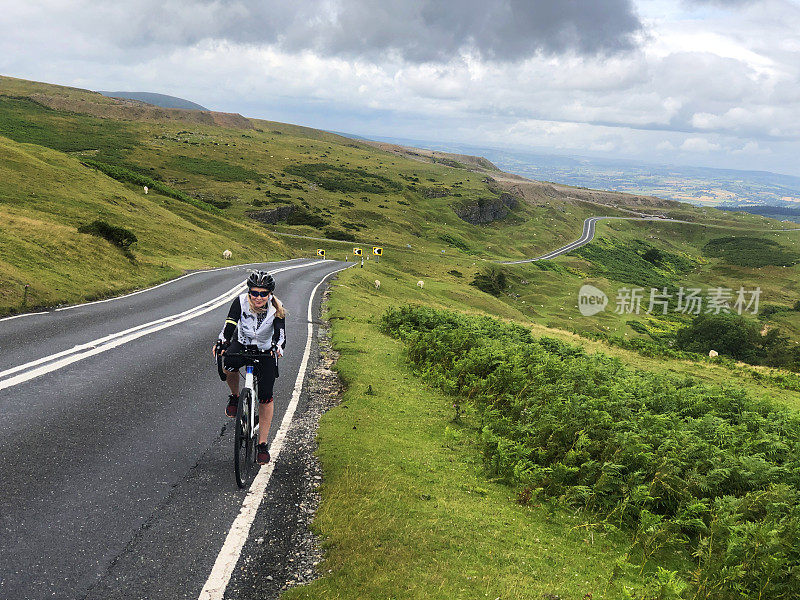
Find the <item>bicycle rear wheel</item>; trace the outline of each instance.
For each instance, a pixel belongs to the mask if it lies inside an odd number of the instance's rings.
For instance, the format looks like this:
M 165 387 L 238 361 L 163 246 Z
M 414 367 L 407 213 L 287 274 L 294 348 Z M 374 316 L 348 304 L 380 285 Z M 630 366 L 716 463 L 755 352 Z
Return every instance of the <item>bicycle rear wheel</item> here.
M 250 428 L 250 417 L 249 413 L 251 405 L 250 398 L 251 390 L 245 389 L 240 393 L 235 423 L 234 446 L 234 466 L 236 482 L 239 488 L 244 488 L 249 484 L 254 460 Z

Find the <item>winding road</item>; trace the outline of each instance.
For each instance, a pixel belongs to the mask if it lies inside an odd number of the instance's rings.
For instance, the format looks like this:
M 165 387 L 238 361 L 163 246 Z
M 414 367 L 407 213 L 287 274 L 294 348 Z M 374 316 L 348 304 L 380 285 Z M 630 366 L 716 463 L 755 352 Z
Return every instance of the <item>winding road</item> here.
M 594 216 L 584 220 L 583 232 L 580 238 L 562 247 L 540 256 L 534 258 L 511 261 L 502 261 L 502 264 L 519 264 L 551 259 L 587 244 L 593 240 L 595 233 L 595 224 L 601 220 L 611 220 L 618 219 L 627 220 L 650 221 L 668 222 L 698 224 L 690 221 L 656 217 L 632 217 L 610 216 Z
M 510 261 L 500 261 L 500 264 L 520 264 L 551 259 L 587 244 L 593 240 L 595 233 L 595 226 L 598 221 L 603 220 L 622 220 L 651 221 L 681 223 L 707 227 L 716 227 L 726 229 L 732 229 L 732 227 L 718 225 L 698 223 L 698 222 L 666 218 L 667 217 L 634 217 L 612 216 L 593 216 L 584 220 L 583 232 L 579 239 L 557 249 L 540 256 L 533 258 Z M 782 229 L 746 230 L 751 233 L 755 231 L 766 233 L 800 231 L 800 228 Z
M 253 532 L 268 533 L 277 540 L 272 552 L 289 555 L 288 537 L 274 534 L 298 509 L 297 489 L 302 488 L 303 467 L 288 463 L 279 453 L 293 409 L 302 414 L 305 407 L 305 368 L 315 359 L 313 329 L 324 284 L 344 263 L 303 259 L 257 265 L 275 274 L 278 295 L 287 305 L 287 350 L 275 388 L 276 408 L 271 434 L 273 461 L 258 474 L 265 501 L 249 495 L 249 512 L 242 507 L 248 494 L 235 486 L 232 469 L 232 430 L 224 413 L 228 389 L 218 378 L 210 353 L 232 299 L 243 291 L 248 265 L 194 273 L 153 288 L 111 300 L 0 320 L 0 598 L 9 600 L 44 599 L 246 598 L 252 589 L 242 565 L 262 564 L 264 549 L 253 542 Z M 279 566 L 267 561 L 261 571 L 268 570 L 277 590 L 282 584 Z

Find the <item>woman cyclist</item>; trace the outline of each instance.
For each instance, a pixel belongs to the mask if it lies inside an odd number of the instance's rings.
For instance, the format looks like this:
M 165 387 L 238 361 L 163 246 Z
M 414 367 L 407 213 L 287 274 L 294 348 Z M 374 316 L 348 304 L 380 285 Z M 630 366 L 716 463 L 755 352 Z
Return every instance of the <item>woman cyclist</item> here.
M 253 271 L 247 279 L 248 290 L 233 301 L 214 351 L 223 355 L 228 351 L 239 354 L 247 347 L 257 347 L 260 352 L 269 352 L 276 360 L 262 361 L 255 367 L 254 373 L 258 381 L 259 419 L 260 426 L 257 459 L 259 464 L 267 464 L 270 459 L 267 440 L 273 414 L 273 386 L 277 371 L 277 359 L 282 356 L 285 345 L 285 310 L 281 302 L 274 296 L 275 282 L 272 276 L 264 271 Z M 239 391 L 239 368 L 245 363 L 242 357 L 224 357 L 226 379 L 231 392 L 225 414 L 232 419 L 236 417 Z M 232 340 L 233 332 L 238 329 L 237 339 Z

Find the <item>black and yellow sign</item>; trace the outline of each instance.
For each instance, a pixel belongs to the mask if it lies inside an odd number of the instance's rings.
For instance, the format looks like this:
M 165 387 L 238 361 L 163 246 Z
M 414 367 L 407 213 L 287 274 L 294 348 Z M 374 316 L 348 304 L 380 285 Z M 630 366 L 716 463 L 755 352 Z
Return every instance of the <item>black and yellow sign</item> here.
M 383 248 L 381 247 L 373 247 L 372 252 L 373 250 L 373 254 L 377 256 L 381 256 L 383 251 Z
M 362 256 L 362 249 L 360 248 L 353 248 L 353 254 L 357 256 Z
M 323 249 L 317 249 L 317 251 L 316 251 L 318 256 L 325 257 L 325 250 Z

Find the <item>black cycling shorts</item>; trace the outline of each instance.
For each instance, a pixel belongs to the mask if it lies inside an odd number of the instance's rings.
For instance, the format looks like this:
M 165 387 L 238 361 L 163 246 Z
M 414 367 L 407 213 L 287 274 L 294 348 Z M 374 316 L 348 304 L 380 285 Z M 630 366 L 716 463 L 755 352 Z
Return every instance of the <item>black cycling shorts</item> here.
M 270 403 L 273 399 L 273 389 L 276 372 L 276 363 L 274 359 L 267 359 L 262 361 L 254 367 L 254 374 L 257 379 L 258 385 L 258 399 L 260 403 Z M 224 359 L 223 362 L 225 370 L 231 372 L 236 370 L 244 366 L 245 359 L 241 357 L 230 357 L 223 355 Z M 228 348 L 226 352 L 240 353 L 246 348 L 237 340 L 233 340 Z

